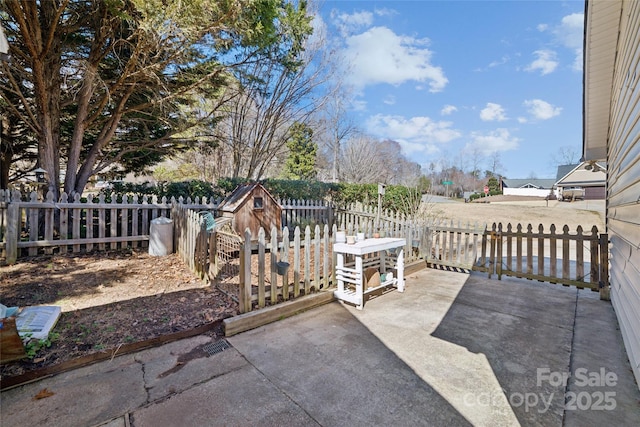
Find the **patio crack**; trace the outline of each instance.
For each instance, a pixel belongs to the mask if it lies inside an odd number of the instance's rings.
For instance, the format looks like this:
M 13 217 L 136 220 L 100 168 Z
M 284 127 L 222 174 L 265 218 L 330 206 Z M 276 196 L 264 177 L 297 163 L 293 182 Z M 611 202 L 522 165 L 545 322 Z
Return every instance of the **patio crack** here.
M 573 317 L 573 322 L 571 332 L 570 357 L 569 355 L 569 374 L 573 373 L 574 359 L 574 352 L 575 338 L 576 336 L 575 331 L 577 323 L 578 313 L 579 296 L 579 292 L 580 291 L 576 290 L 575 303 Z M 562 424 L 564 427 L 566 420 L 566 416 L 567 412 L 566 405 L 566 398 L 569 387 L 570 379 L 566 381 L 564 387 L 564 392 L 563 397 L 565 397 L 564 402 L 563 409 Z
M 322 424 L 310 413 L 303 407 L 288 393 L 273 382 L 269 376 L 250 361 L 245 357 L 245 355 L 240 353 L 243 359 L 251 366 L 270 384 L 277 390 L 285 396 L 291 403 L 297 407 L 312 420 L 317 424 L 315 425 L 321 426 Z
M 151 403 L 151 396 L 150 391 L 152 387 L 148 385 L 147 379 L 146 366 L 145 362 L 137 358 L 134 358 L 135 362 L 139 364 L 141 369 L 142 377 L 142 384 L 146 394 L 144 405 Z

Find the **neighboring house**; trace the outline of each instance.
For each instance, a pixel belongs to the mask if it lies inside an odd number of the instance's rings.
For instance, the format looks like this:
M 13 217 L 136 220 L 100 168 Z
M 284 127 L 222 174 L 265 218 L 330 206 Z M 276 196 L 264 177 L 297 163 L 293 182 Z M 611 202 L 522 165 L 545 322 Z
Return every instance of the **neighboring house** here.
M 606 162 L 600 162 L 593 163 L 589 162 L 583 162 L 578 164 L 566 165 L 558 166 L 556 181 L 555 185 L 557 189 L 557 197 L 561 199 L 563 190 L 578 188 L 584 189 L 584 200 L 602 200 L 606 198 L 606 192 L 605 188 L 606 180 Z
M 545 198 L 552 192 L 555 181 L 554 179 L 502 179 L 502 187 L 504 196 L 505 195 L 532 196 Z
M 618 317 L 620 329 L 636 380 L 640 382 L 640 117 L 638 110 L 640 103 L 640 7 L 640 1 L 602 0 L 587 0 L 585 17 L 584 74 L 584 123 L 583 150 L 584 160 L 593 162 L 607 160 L 607 172 L 606 185 L 607 191 L 606 224 L 610 242 L 610 280 L 612 304 Z
M 240 185 L 219 205 L 218 210 L 222 217 L 231 218 L 233 228 L 235 232 L 242 236 L 247 228 L 252 232 L 252 241 L 257 241 L 259 229 L 262 227 L 265 232 L 266 240 L 271 238 L 271 230 L 274 226 L 279 234 L 281 233 L 282 215 L 282 208 L 271 194 L 260 183 L 253 183 Z

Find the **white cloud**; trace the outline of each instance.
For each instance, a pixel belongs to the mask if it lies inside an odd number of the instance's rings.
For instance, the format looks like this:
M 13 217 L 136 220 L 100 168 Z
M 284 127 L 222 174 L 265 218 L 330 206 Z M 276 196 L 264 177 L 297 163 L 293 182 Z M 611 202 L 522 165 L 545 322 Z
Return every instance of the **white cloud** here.
M 356 12 L 351 14 L 342 13 L 334 9 L 331 12 L 330 17 L 342 36 L 347 36 L 361 29 L 372 25 L 373 21 L 373 15 L 371 12 L 365 11 Z
M 509 61 L 509 57 L 508 55 L 504 55 L 500 60 L 492 61 L 488 66 L 489 68 L 493 68 L 506 63 Z
M 429 39 L 419 39 L 414 37 L 398 35 L 386 27 L 373 27 L 363 33 L 347 38 L 345 54 L 351 66 L 349 80 L 356 88 L 383 83 L 397 85 L 410 81 L 427 83 L 431 92 L 439 92 L 449 83 L 442 69 L 431 64 L 432 52 L 426 48 Z
M 548 49 L 544 49 L 542 50 L 538 50 L 533 53 L 537 58 L 530 64 L 524 70 L 534 72 L 539 70 L 543 76 L 552 72 L 556 69 L 558 65 L 557 56 L 556 52 Z
M 486 107 L 480 111 L 480 118 L 484 121 L 502 121 L 507 120 L 505 113 L 505 111 L 501 105 L 494 103 L 487 103 Z
M 499 152 L 513 150 L 518 147 L 520 139 L 511 135 L 508 129 L 502 128 L 497 129 L 486 133 L 478 132 L 472 132 L 471 135 L 472 142 L 466 145 L 465 149 L 472 149 L 476 148 L 480 150 L 483 155 L 489 155 L 495 152 Z
M 559 115 L 563 109 L 560 107 L 556 107 L 549 103 L 545 101 L 538 99 L 534 99 L 532 100 L 525 100 L 524 104 L 528 111 L 534 119 L 539 120 L 547 120 Z
M 572 68 L 576 71 L 582 71 L 583 69 L 583 50 L 582 48 L 580 49 L 576 49 L 575 59 L 574 60 L 572 64 Z
M 367 109 L 367 102 L 361 99 L 352 99 L 350 102 L 351 109 L 354 111 L 366 111 Z
M 584 13 L 573 13 L 562 18 L 561 23 L 554 31 L 554 33 L 562 43 L 565 46 L 572 49 L 581 49 L 583 45 L 583 39 L 584 35 L 583 31 L 584 23 Z
M 481 68 L 477 68 L 473 71 L 480 72 L 485 72 L 492 68 L 495 68 L 505 64 L 509 62 L 511 60 L 510 59 L 509 55 L 503 55 L 499 60 L 495 60 L 489 63 L 486 67 Z
M 523 124 L 528 122 L 527 118 L 522 116 L 517 118 L 518 123 L 519 123 Z
M 539 24 L 537 28 L 542 32 L 548 31 L 554 35 L 556 43 L 573 51 L 575 56 L 572 64 L 572 68 L 577 71 L 582 71 L 583 65 L 583 59 L 584 13 L 574 13 L 564 16 L 561 20 L 559 24 L 555 25 L 543 24 Z
M 377 8 L 373 12 L 378 16 L 385 17 L 389 17 L 397 15 L 400 13 L 396 10 L 387 8 Z
M 396 99 L 395 96 L 391 95 L 388 95 L 383 101 L 384 104 L 389 105 L 393 105 L 396 103 Z
M 583 61 L 584 13 L 573 13 L 562 18 L 561 24 L 554 32 L 563 45 L 569 49 L 573 49 L 575 56 L 572 67 L 575 71 L 582 71 L 583 65 Z
M 408 119 L 404 117 L 378 114 L 369 118 L 366 124 L 366 129 L 374 135 L 382 139 L 391 139 L 400 142 L 407 155 L 413 152 L 432 152 L 438 148 L 432 145 L 447 143 L 458 138 L 462 135 L 460 131 L 452 128 L 452 122 L 446 121 L 434 121 L 428 117 L 413 117 Z
M 400 139 L 395 139 L 400 145 L 402 149 L 403 155 L 410 156 L 417 153 L 426 154 L 434 154 L 440 152 L 440 150 L 438 146 L 434 144 L 426 143 L 411 142 L 406 140 Z
M 441 109 L 440 114 L 443 115 L 449 115 L 453 113 L 454 112 L 458 111 L 458 108 L 452 105 L 446 105 Z

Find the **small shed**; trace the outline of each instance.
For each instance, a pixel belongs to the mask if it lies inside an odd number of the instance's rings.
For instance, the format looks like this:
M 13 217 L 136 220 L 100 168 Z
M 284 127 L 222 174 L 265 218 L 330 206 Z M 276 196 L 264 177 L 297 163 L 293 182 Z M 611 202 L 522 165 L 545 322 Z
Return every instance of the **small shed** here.
M 248 227 L 252 234 L 252 240 L 256 242 L 260 227 L 264 228 L 266 238 L 271 239 L 270 234 L 272 227 L 276 228 L 280 235 L 282 220 L 282 208 L 271 194 L 260 183 L 240 184 L 227 198 L 223 200 L 218 209 L 219 214 L 224 218 L 231 218 L 232 229 L 242 236 Z

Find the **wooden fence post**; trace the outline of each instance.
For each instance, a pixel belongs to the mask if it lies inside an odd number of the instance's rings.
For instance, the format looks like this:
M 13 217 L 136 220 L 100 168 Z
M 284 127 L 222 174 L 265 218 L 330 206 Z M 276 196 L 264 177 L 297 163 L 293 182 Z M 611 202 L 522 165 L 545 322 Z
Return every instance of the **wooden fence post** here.
M 608 247 L 608 233 L 602 233 L 599 238 L 600 244 L 599 251 L 600 249 L 600 270 L 599 291 L 601 300 L 610 300 L 609 272 L 608 259 L 609 248 Z
M 502 277 L 502 262 L 503 252 L 502 231 L 503 233 L 502 227 L 502 223 L 498 223 L 498 229 L 495 235 L 496 241 L 496 262 L 495 267 L 498 278 L 500 281 Z
M 6 245 L 5 247 L 6 251 L 6 260 L 9 265 L 15 264 L 18 253 L 17 245 L 19 237 L 20 223 L 20 215 L 19 202 L 9 202 L 7 208 L 7 225 L 5 237 Z
M 260 227 L 258 234 L 258 307 L 261 308 L 265 307 L 265 265 L 266 243 L 266 239 L 264 227 Z
M 239 310 L 242 314 L 251 311 L 251 235 L 251 231 L 247 228 L 244 234 L 244 241 L 240 255 L 240 273 L 239 306 Z
M 491 232 L 490 233 L 490 246 L 488 278 L 491 278 L 493 271 L 494 273 L 496 258 L 496 223 L 493 223 Z
M 217 252 L 217 233 L 215 229 L 209 234 L 209 265 L 208 278 L 210 283 L 214 281 L 215 277 L 219 274 L 219 268 Z
M 590 279 L 591 283 L 599 283 L 600 279 L 600 273 L 599 266 L 600 262 L 598 254 L 600 243 L 598 235 L 598 228 L 594 225 L 591 230 L 592 238 L 590 242 Z M 608 247 L 607 250 L 608 253 Z

